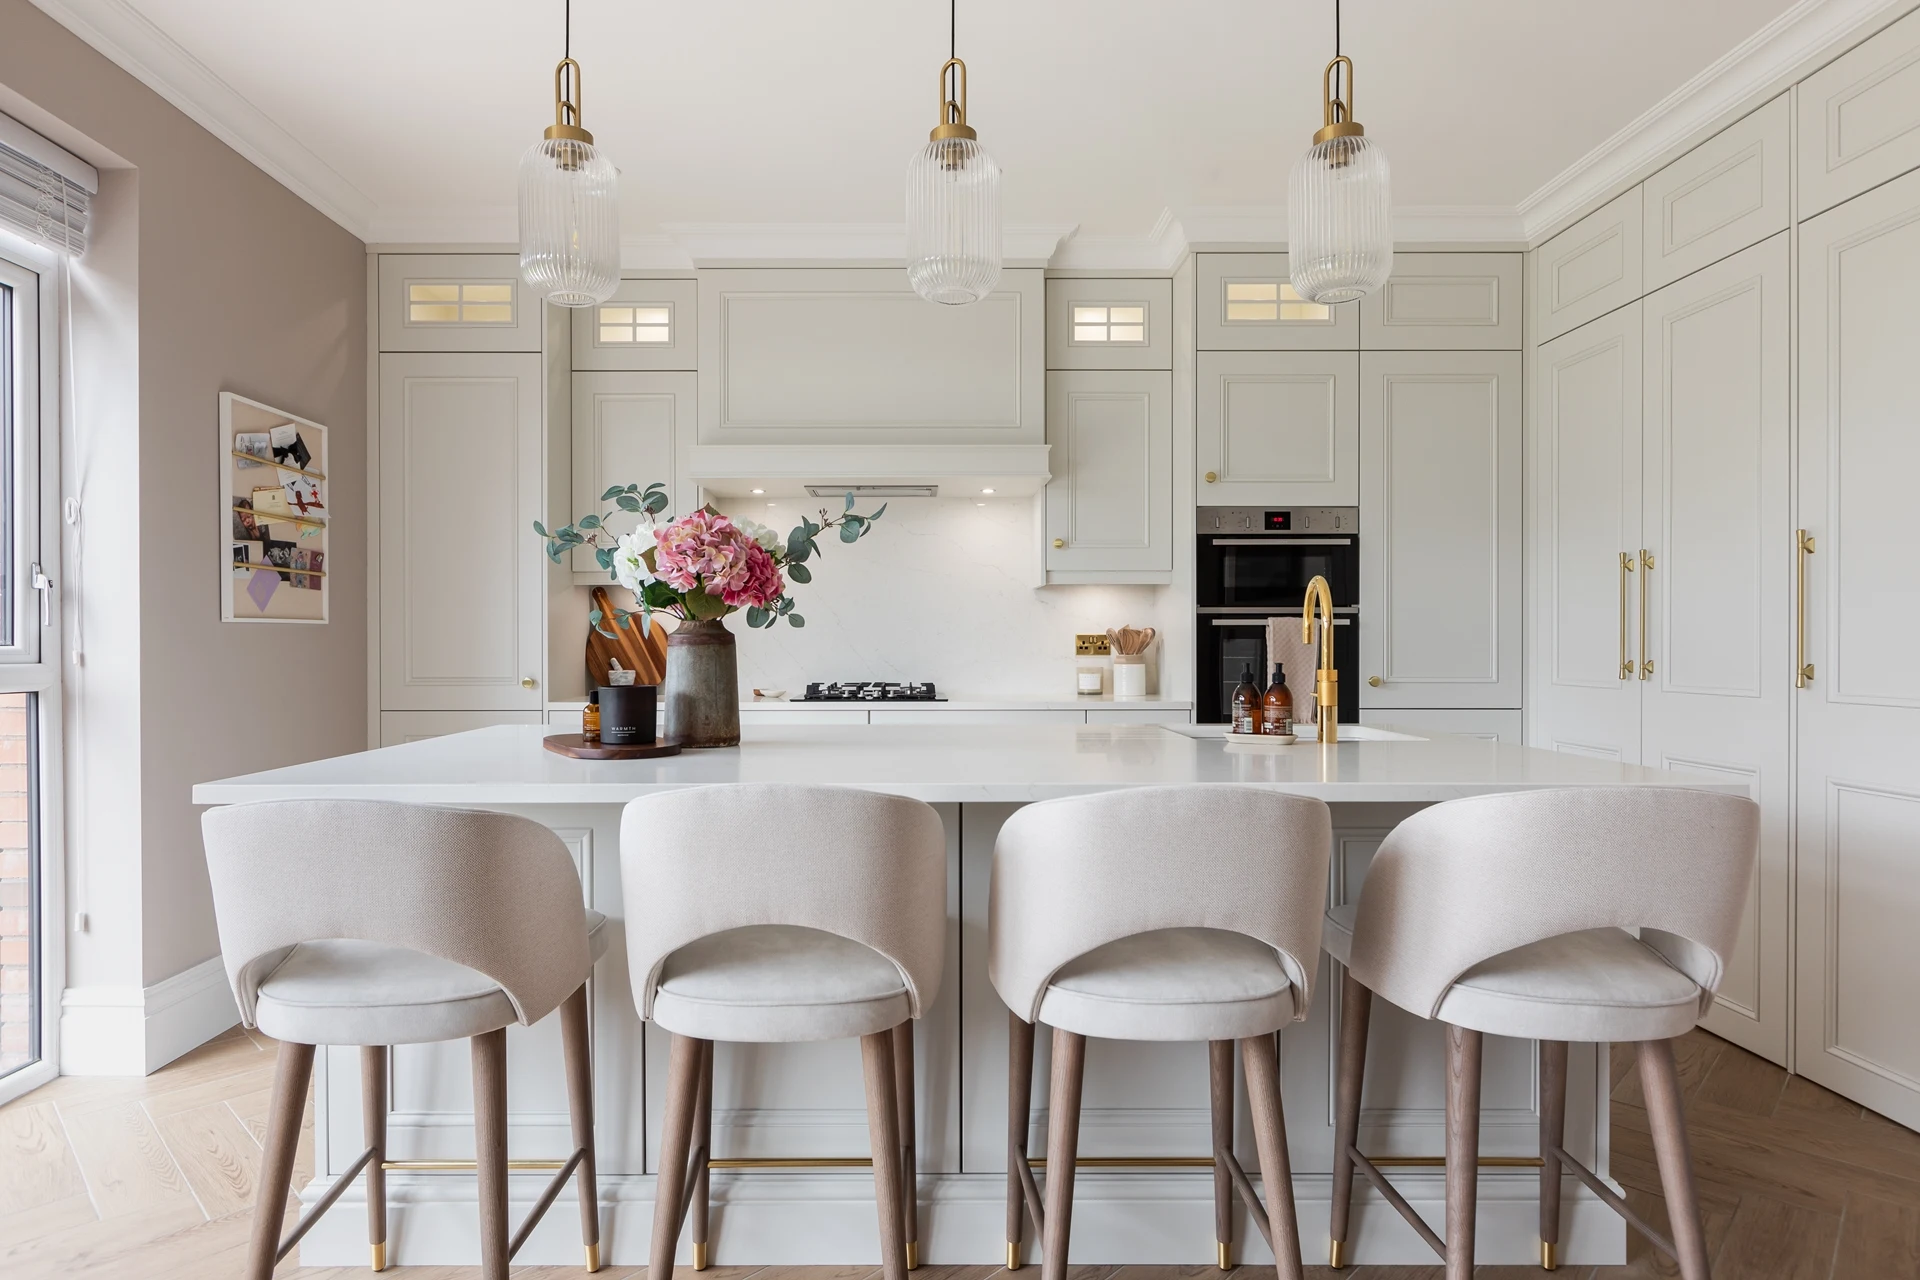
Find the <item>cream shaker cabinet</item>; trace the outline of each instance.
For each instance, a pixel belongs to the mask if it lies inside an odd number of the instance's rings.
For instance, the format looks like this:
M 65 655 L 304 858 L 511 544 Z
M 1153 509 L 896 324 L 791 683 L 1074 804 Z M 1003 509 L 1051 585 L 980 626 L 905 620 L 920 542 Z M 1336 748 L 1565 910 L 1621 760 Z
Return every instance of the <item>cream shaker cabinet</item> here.
M 1796 91 L 1798 121 L 1797 216 L 1803 221 L 1920 165 L 1920 11 L 1900 19 L 1802 81 Z
M 1053 476 L 1046 489 L 1047 572 L 1093 571 L 1142 574 L 1141 581 L 1165 581 L 1173 567 L 1173 487 L 1172 373 L 1160 371 L 1057 371 L 1048 373 L 1048 439 Z
M 1536 340 L 1546 342 L 1640 297 L 1643 291 L 1643 229 L 1642 188 L 1636 186 L 1551 238 L 1536 251 L 1534 324 Z
M 1248 505 L 1357 506 L 1359 501 L 1359 354 L 1353 351 L 1201 352 L 1198 356 L 1198 421 L 1199 501 L 1201 505 Z
M 1396 253 L 1391 278 L 1378 290 L 1358 301 L 1362 350 L 1446 350 L 1455 349 L 1518 350 L 1523 346 L 1522 309 L 1522 255 L 1510 253 Z
M 1644 287 L 1651 292 L 1786 228 L 1789 220 L 1789 95 L 1783 94 L 1661 169 L 1643 184 L 1643 221 Z
M 1198 347 L 1201 351 L 1353 350 L 1359 347 L 1359 308 L 1346 305 L 1331 306 L 1303 301 L 1292 287 L 1286 253 L 1199 254 L 1198 308 L 1197 315 Z
M 378 257 L 377 314 L 379 349 L 384 352 L 537 352 L 542 349 L 543 301 L 521 281 L 515 254 L 383 254 Z
M 378 438 L 379 664 L 380 707 L 386 711 L 539 711 L 542 707 L 546 556 L 531 526 L 543 513 L 542 358 L 537 354 L 398 353 L 380 356 Z
M 570 314 L 571 363 L 574 371 L 655 370 L 694 370 L 698 368 L 697 283 L 691 278 L 668 279 L 623 279 L 611 297 L 598 306 L 573 309 Z
M 1522 356 L 1518 351 L 1365 352 L 1360 356 L 1361 578 L 1360 704 L 1362 708 L 1519 708 L 1522 698 L 1521 516 Z
M 1172 369 L 1172 282 L 1168 279 L 1053 279 L 1046 282 L 1047 326 L 1047 366 L 1049 370 Z
M 1914 664 L 1913 637 L 1920 632 L 1920 561 L 1914 554 L 1912 479 L 1920 470 L 1920 432 L 1915 432 L 1914 353 L 1920 349 L 1920 175 L 1912 173 L 1823 213 L 1800 226 L 1798 524 L 1810 539 L 1798 553 L 1777 537 L 1776 555 L 1797 558 L 1799 652 L 1767 672 L 1776 685 L 1799 668 L 1798 717 L 1796 1071 L 1911 1127 L 1920 1127 L 1920 1017 L 1916 1016 L 1915 977 L 1920 971 L 1920 668 Z
M 686 475 L 695 428 L 696 373 L 690 372 L 576 372 L 572 378 L 571 412 L 572 502 L 567 517 L 615 510 L 601 496 L 614 485 L 665 483 L 669 500 L 668 514 L 684 515 L 694 506 L 695 488 Z M 606 586 L 609 578 L 588 548 L 574 551 L 572 569 L 577 586 Z M 638 517 L 616 510 L 606 527 L 616 535 L 633 529 Z

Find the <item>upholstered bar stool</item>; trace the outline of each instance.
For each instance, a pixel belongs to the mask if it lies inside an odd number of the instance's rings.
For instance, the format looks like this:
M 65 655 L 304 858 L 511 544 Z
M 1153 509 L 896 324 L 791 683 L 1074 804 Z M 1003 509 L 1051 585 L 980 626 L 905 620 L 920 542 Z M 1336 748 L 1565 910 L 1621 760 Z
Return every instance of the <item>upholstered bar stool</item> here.
M 1062 1280 L 1067 1269 L 1086 1038 L 1208 1042 L 1218 1265 L 1230 1266 L 1232 1196 L 1237 1191 L 1274 1253 L 1280 1277 L 1298 1280 L 1302 1267 L 1278 1075 L 1276 1032 L 1307 1015 L 1318 958 L 1331 844 L 1330 812 L 1322 802 L 1243 786 L 1139 788 L 1032 804 L 1015 812 L 1002 827 L 994 851 L 990 892 L 989 974 L 1010 1015 L 1007 1267 L 1018 1268 L 1025 1215 L 1043 1239 L 1043 1280 Z M 1027 1156 L 1034 1023 L 1052 1026 L 1052 1066 L 1044 1207 Z M 1239 1041 L 1266 1198 L 1264 1208 L 1232 1150 L 1234 1041 Z
M 1708 1008 L 1735 942 L 1757 852 L 1758 806 L 1742 797 L 1681 789 L 1619 787 L 1551 790 L 1480 797 L 1435 805 L 1402 822 L 1378 848 L 1358 903 L 1334 907 L 1327 916 L 1325 947 L 1345 968 L 1338 1056 L 1330 1262 L 1342 1266 L 1356 1167 L 1445 1260 L 1447 1280 L 1468 1280 L 1473 1267 L 1482 1036 L 1491 1034 L 1539 1041 L 1541 1266 L 1556 1267 L 1562 1170 L 1576 1177 L 1677 1262 L 1684 1280 L 1708 1280 L 1708 1263 L 1691 1171 L 1672 1045 Z M 1417 1016 L 1447 1024 L 1446 1237 L 1442 1239 L 1422 1222 L 1357 1146 L 1370 1008 L 1375 993 Z M 1563 1146 L 1569 1042 L 1634 1042 L 1673 1239 L 1665 1240 Z
M 898 1280 L 917 1262 L 913 1089 L 913 1022 L 933 1002 L 941 980 L 946 932 L 946 842 L 938 813 L 919 801 L 841 787 L 752 784 L 703 787 L 648 796 L 628 804 L 622 820 L 621 856 L 631 982 L 639 1013 L 672 1035 L 650 1258 L 651 1280 L 670 1278 L 682 1224 L 692 1215 L 694 1268 L 708 1265 L 708 1193 L 714 1042 L 775 1043 L 860 1038 L 884 1274 Z
M 203 815 L 203 833 L 222 952 L 243 1022 L 280 1041 L 246 1280 L 263 1280 L 364 1169 L 373 1270 L 386 1267 L 385 1170 L 398 1166 L 386 1159 L 388 1046 L 469 1039 L 472 1062 L 483 1280 L 507 1280 L 508 1262 L 571 1177 L 576 1179 L 588 1271 L 599 1269 L 599 1242 L 586 984 L 603 944 L 600 914 L 585 910 L 578 876 L 566 846 L 545 826 L 505 814 L 380 802 L 314 799 L 214 808 Z M 537 1021 L 560 1008 L 574 1147 L 519 1230 L 509 1239 L 505 1027 Z M 284 1211 L 316 1045 L 361 1045 L 365 1151 L 282 1240 Z

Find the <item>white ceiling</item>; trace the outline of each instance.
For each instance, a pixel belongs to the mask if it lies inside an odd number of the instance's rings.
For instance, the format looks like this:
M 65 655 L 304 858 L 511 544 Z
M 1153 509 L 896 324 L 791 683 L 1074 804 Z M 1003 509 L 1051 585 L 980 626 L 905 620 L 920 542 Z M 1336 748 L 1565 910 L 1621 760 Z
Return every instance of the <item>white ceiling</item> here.
M 367 239 L 510 242 L 517 158 L 551 120 L 551 74 L 561 46 L 561 0 L 338 0 L 300 5 L 241 0 L 35 0 Z M 898 224 L 904 163 L 935 121 L 935 73 L 947 50 L 947 7 L 936 0 L 574 0 L 574 52 L 585 68 L 585 122 L 620 167 L 626 238 L 641 243 L 715 224 Z M 1285 202 L 1286 172 L 1319 123 L 1319 74 L 1332 49 L 1333 0 L 960 0 L 959 49 L 973 77 L 970 119 L 1004 170 L 1007 223 L 1077 232 L 1087 242 L 1143 241 L 1173 217 L 1264 216 Z M 1396 207 L 1517 229 L 1543 189 L 1737 46 L 1842 9 L 1850 21 L 1885 0 L 1346 0 L 1343 45 L 1357 64 L 1357 114 L 1392 159 Z

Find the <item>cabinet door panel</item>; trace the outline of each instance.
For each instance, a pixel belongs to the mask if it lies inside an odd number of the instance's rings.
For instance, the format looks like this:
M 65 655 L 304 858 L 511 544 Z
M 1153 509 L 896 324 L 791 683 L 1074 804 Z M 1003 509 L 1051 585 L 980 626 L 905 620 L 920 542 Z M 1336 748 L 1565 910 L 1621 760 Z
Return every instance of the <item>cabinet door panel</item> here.
M 1642 763 L 1723 774 L 1750 785 L 1763 810 L 1760 859 L 1742 931 L 1707 1027 L 1778 1063 L 1787 1059 L 1789 768 L 1789 698 L 1791 581 L 1789 475 L 1789 334 L 1787 237 L 1782 233 L 1648 296 L 1644 303 L 1644 544 L 1652 555 L 1646 593 L 1649 671 L 1642 670 Z
M 1815 553 L 1806 560 L 1805 618 L 1811 681 L 1798 692 L 1796 1071 L 1911 1127 L 1920 1127 L 1920 1020 L 1914 1017 L 1913 976 L 1920 968 L 1920 709 L 1920 676 L 1915 675 L 1911 638 L 1920 627 L 1920 558 L 1913 554 L 1911 478 L 1920 470 L 1920 438 L 1913 426 L 1913 352 L 1920 347 L 1920 317 L 1911 302 L 1920 290 L 1920 173 L 1888 183 L 1801 226 L 1798 522 L 1814 537 Z
M 697 370 L 697 283 L 691 279 L 623 279 L 611 298 L 598 306 L 573 309 L 571 317 L 571 365 L 575 371 L 622 370 Z
M 1521 322 L 1522 254 L 1404 253 L 1395 255 L 1393 275 L 1381 289 L 1361 300 L 1361 347 L 1366 350 L 1464 349 L 1520 349 L 1524 342 Z
M 1789 167 L 1789 95 L 1783 94 L 1678 159 L 1646 181 L 1643 190 L 1644 287 L 1652 291 L 1780 231 L 1788 225 Z
M 521 281 L 515 254 L 381 254 L 378 267 L 378 349 L 384 352 L 466 352 L 495 351 L 536 352 L 542 349 L 543 301 Z
M 1164 573 L 1172 569 L 1172 432 L 1170 372 L 1062 372 L 1049 373 L 1048 435 L 1053 476 L 1047 487 L 1048 570 L 1135 570 Z
M 1362 707 L 1518 707 L 1521 703 L 1520 523 L 1521 519 L 1521 355 L 1517 352 L 1368 352 L 1361 356 L 1361 558 L 1362 602 L 1360 695 Z
M 1642 189 L 1636 186 L 1547 241 L 1536 253 L 1537 300 L 1535 310 L 1537 339 L 1544 343 L 1642 296 Z
M 543 646 L 544 552 L 530 526 L 540 517 L 542 476 L 541 363 L 539 355 L 383 355 L 380 366 L 380 638 L 381 705 L 384 710 L 540 710 L 545 696 L 537 684 Z
M 635 483 L 644 487 L 658 480 L 666 484 L 672 514 L 684 514 L 693 505 L 692 486 L 685 476 L 695 424 L 696 373 L 657 373 L 597 372 L 572 375 L 572 445 L 573 485 L 570 515 L 610 509 L 600 496 L 613 485 Z M 608 578 L 588 549 L 573 552 L 573 574 L 579 585 L 606 585 Z M 619 512 L 607 520 L 607 528 L 616 535 L 630 531 L 638 521 L 635 515 Z
M 1529 745 L 1639 763 L 1639 683 L 1626 664 L 1636 661 L 1639 573 L 1622 570 L 1621 559 L 1637 565 L 1641 531 L 1641 307 L 1635 303 L 1538 349 L 1528 452 L 1535 479 L 1531 495 L 1533 600 L 1532 687 L 1527 703 Z
M 1199 254 L 1198 348 L 1202 350 L 1355 350 L 1359 344 L 1359 309 L 1355 306 L 1314 304 L 1301 299 L 1291 286 L 1286 253 L 1218 254 Z
M 1172 281 L 1164 279 L 1051 279 L 1047 281 L 1047 368 L 1052 369 L 1172 369 Z
M 1901 19 L 1801 82 L 1797 90 L 1799 166 L 1797 216 L 1803 220 L 1920 165 L 1920 12 Z
M 1205 505 L 1272 504 L 1351 506 L 1358 505 L 1358 354 L 1345 352 L 1203 353 L 1199 357 L 1199 418 L 1200 500 Z

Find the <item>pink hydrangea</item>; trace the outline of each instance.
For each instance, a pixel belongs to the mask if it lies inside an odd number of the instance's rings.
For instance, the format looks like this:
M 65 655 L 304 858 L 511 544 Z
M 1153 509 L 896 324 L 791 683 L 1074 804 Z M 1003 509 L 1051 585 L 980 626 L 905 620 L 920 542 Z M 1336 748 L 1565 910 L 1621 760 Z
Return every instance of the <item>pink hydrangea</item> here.
M 749 606 L 764 607 L 784 594 L 784 582 L 770 554 L 726 516 L 698 510 L 663 528 L 657 536 L 656 575 L 677 591 L 705 591 L 732 607 Z

